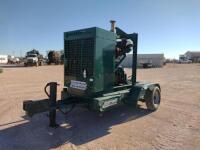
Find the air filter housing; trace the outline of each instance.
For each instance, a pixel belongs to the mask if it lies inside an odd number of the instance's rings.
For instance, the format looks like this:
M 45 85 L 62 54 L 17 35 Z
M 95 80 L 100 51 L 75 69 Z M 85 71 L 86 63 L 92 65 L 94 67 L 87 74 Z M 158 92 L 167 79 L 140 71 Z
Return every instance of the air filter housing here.
M 65 57 L 64 68 L 64 86 L 68 87 L 68 91 L 70 94 L 79 95 L 88 94 L 88 95 L 111 89 L 114 85 L 114 65 L 115 53 L 116 37 L 115 33 L 99 28 L 94 27 L 91 28 L 73 31 L 67 32 L 64 33 L 64 53 Z

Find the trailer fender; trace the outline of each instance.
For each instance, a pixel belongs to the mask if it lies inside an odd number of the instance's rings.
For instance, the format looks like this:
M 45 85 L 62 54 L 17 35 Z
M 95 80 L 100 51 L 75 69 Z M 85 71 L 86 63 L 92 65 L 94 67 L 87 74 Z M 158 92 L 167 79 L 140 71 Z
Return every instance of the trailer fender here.
M 148 84 L 145 90 L 148 90 L 153 91 L 155 87 L 158 87 L 161 92 L 161 88 L 159 84 L 157 83 L 151 83 L 149 84 Z
M 137 101 L 144 101 L 144 97 L 146 93 L 148 90 L 153 91 L 155 87 L 158 87 L 161 91 L 160 85 L 157 83 L 140 83 L 133 85 L 133 86 L 130 90 L 128 97 L 125 99 L 125 103 L 130 104 L 137 104 Z

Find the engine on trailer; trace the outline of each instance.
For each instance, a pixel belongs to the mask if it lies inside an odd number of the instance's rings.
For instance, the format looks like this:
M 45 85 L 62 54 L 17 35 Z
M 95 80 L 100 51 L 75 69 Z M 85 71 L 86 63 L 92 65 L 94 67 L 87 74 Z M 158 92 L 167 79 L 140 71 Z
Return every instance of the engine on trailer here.
M 61 100 L 57 100 L 57 82 L 49 82 L 45 87 L 45 92 L 49 98 L 35 101 L 29 100 L 23 102 L 23 108 L 29 116 L 47 111 L 49 111 L 49 121 L 50 127 L 57 127 L 56 116 L 57 108 L 61 112 L 66 115 L 77 105 L 83 106 L 95 111 L 101 115 L 106 111 L 124 104 L 136 106 L 138 101 L 145 101 L 148 109 L 154 111 L 158 109 L 161 100 L 160 85 L 156 83 L 141 83 L 136 81 L 137 71 L 136 73 L 137 65 L 137 48 L 138 34 L 136 33 L 128 34 L 119 28 L 114 26 L 115 21 L 111 21 L 111 30 L 112 32 L 96 27 L 65 32 L 64 35 L 64 87 L 61 96 Z M 127 80 L 127 76 L 124 70 L 120 65 L 125 58 L 127 53 L 133 51 L 132 60 L 132 68 L 131 81 Z M 47 87 L 51 88 L 50 89 L 48 94 Z
M 127 84 L 127 76 L 125 72 L 123 67 L 119 66 L 115 72 L 115 85 Z
M 133 48 L 133 41 L 130 39 L 117 39 L 116 52 L 116 58 L 118 58 L 120 56 L 126 55 L 126 53 L 129 53 Z
M 125 59 L 126 55 L 126 53 L 128 53 L 132 51 L 133 47 L 133 41 L 130 39 L 126 39 L 122 38 L 124 39 L 117 39 L 117 41 L 115 53 L 115 85 L 118 85 L 127 84 L 127 76 L 125 72 L 123 67 L 120 66 L 121 62 Z
M 126 53 L 128 53 L 132 51 L 133 49 L 133 41 L 130 39 L 122 38 L 118 37 L 120 38 L 117 38 L 116 42 L 115 55 L 115 84 L 116 86 L 120 85 L 127 84 L 127 76 L 125 72 L 123 67 L 120 66 L 120 65 L 125 58 L 126 57 Z M 115 33 L 116 31 L 115 25 L 115 21 L 113 20 L 110 21 L 111 25 L 111 29 L 110 31 Z M 118 34 L 117 37 L 119 36 Z

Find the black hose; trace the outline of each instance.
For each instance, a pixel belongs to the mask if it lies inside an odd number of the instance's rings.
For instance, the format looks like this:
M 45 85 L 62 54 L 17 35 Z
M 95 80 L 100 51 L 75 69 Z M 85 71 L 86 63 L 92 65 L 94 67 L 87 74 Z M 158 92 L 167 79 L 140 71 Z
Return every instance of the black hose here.
M 59 107 L 58 106 L 58 110 L 65 115 L 67 115 L 69 113 L 75 108 L 76 104 L 74 103 L 72 103 L 72 105 L 70 109 L 66 112 L 65 112 Z M 50 82 L 49 84 L 48 82 L 44 88 L 44 91 L 47 96 L 50 97 L 50 95 L 47 91 L 47 87 L 50 86 Z M 58 83 L 57 85 L 59 85 Z M 64 103 L 64 105 L 65 105 L 65 104 Z M 66 103 L 66 105 L 67 105 L 67 104 Z
M 44 88 L 44 91 L 48 98 L 50 98 L 50 95 L 47 91 L 47 87 L 50 86 L 51 82 L 49 82 L 49 84 L 48 82 Z M 60 84 L 57 84 L 58 87 Z
M 47 87 L 51 84 L 49 83 L 48 82 L 44 88 L 44 91 L 48 97 L 50 97 L 49 93 L 47 91 Z

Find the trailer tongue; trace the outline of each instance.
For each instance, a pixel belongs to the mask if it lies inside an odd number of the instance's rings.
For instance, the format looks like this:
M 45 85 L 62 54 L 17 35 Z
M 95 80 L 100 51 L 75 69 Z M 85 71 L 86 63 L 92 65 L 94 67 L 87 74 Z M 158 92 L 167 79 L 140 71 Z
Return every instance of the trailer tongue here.
M 107 110 L 125 104 L 136 106 L 139 100 L 146 102 L 147 108 L 152 111 L 156 110 L 159 106 L 161 97 L 160 92 L 160 85 L 156 83 L 142 83 L 136 82 L 137 56 L 137 45 L 138 35 L 137 33 L 129 34 L 114 26 L 115 21 L 111 21 L 111 32 L 97 27 L 67 32 L 64 33 L 64 87 L 61 96 L 61 100 L 56 100 L 57 87 L 57 83 L 55 82 L 48 83 L 45 88 L 45 92 L 49 98 L 47 99 L 35 101 L 24 101 L 23 108 L 29 116 L 33 116 L 34 114 L 49 111 L 50 127 L 56 127 L 56 111 L 57 109 L 66 114 L 72 110 L 76 105 L 80 104 L 101 114 Z M 133 51 L 132 64 L 132 75 L 128 79 L 124 70 L 120 65 L 125 58 L 127 53 Z M 48 94 L 47 89 L 48 85 L 50 87 L 50 91 Z

